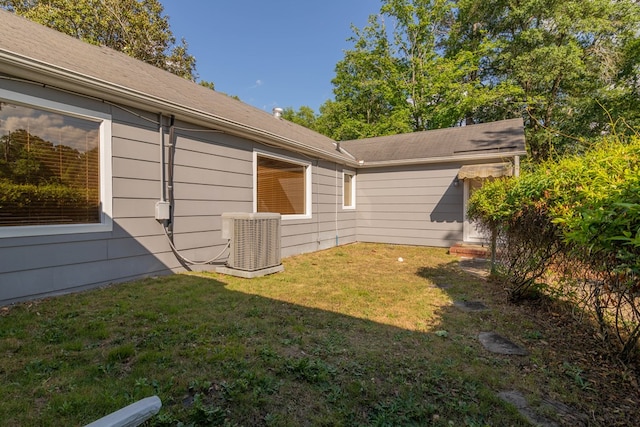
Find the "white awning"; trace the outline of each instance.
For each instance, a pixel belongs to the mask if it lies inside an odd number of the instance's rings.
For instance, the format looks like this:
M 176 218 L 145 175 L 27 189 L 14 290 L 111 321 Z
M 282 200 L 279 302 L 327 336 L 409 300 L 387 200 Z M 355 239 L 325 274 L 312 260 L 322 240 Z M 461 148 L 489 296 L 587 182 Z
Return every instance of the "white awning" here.
M 458 173 L 458 179 L 475 178 L 486 178 L 490 177 L 513 176 L 513 165 L 510 163 L 493 163 L 491 164 L 465 165 L 461 167 Z

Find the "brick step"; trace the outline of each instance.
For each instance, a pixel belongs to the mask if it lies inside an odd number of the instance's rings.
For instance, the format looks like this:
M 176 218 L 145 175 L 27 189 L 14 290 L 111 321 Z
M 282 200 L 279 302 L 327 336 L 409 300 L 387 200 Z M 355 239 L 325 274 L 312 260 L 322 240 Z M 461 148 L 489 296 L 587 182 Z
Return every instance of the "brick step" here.
M 450 254 L 462 257 L 473 258 L 489 258 L 491 254 L 489 247 L 480 245 L 459 243 L 449 248 L 449 252 Z

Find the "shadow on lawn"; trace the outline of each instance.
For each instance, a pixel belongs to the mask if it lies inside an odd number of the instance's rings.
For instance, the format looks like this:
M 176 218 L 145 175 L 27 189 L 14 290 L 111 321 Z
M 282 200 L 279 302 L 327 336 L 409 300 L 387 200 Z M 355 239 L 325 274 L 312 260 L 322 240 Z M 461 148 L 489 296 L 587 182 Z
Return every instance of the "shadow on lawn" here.
M 484 359 L 495 366 L 494 376 L 505 376 L 500 382 L 485 381 L 498 391 L 497 386 L 504 388 L 502 394 L 523 394 L 527 397 L 521 401 L 537 408 L 532 417 L 534 424 L 549 425 L 549 417 L 561 425 L 635 425 L 637 406 L 640 402 L 640 378 L 637 367 L 624 365 L 611 356 L 610 350 L 598 337 L 596 328 L 587 321 L 588 315 L 580 307 L 544 294 L 517 304 L 510 302 L 505 284 L 488 280 L 490 267 L 489 261 L 468 259 L 452 262 L 432 268 L 419 268 L 416 273 L 447 293 L 459 307 L 479 302 L 490 310 L 467 314 L 470 319 L 466 321 L 460 315 L 460 309 L 442 311 L 442 325 L 458 324 L 458 333 L 477 337 L 480 332 L 495 331 L 531 351 L 528 357 L 494 356 L 479 351 L 474 357 Z M 519 371 L 522 378 L 513 375 Z
M 517 424 L 523 422 L 513 410 L 498 399 L 484 381 L 464 372 L 465 357 L 474 357 L 477 348 L 445 322 L 436 328 L 451 330 L 449 339 L 432 333 L 411 331 L 341 314 L 228 289 L 223 281 L 199 276 L 179 275 L 126 284 L 14 306 L 0 317 L 0 364 L 2 377 L 0 419 L 10 420 L 7 425 L 33 425 L 53 423 L 72 425 L 90 422 L 138 399 L 155 394 L 161 398 L 164 406 L 150 425 L 194 424 L 199 425 L 438 425 L 461 424 L 482 425 Z M 442 320 L 450 316 L 440 313 Z
M 435 321 L 427 321 L 418 332 L 306 305 L 304 301 L 292 302 L 232 289 L 224 276 L 178 275 L 146 280 L 15 306 L 0 315 L 0 394 L 6 397 L 0 403 L 0 419 L 10 420 L 7 425 L 80 424 L 89 422 L 141 398 L 157 394 L 164 405 L 150 425 L 326 425 L 522 425 L 524 421 L 513 408 L 497 398 L 497 392 L 511 386 L 538 400 L 541 392 L 551 392 L 580 401 L 582 367 L 569 358 L 570 350 L 564 347 L 559 355 L 548 343 L 562 338 L 534 318 L 521 322 L 528 314 L 524 308 L 507 305 L 496 290 L 479 278 L 462 271 L 457 260 L 415 270 L 421 292 L 446 293 L 451 300 L 482 300 L 491 310 L 468 314 L 447 303 L 435 307 Z M 478 333 L 488 330 L 503 332 L 532 350 L 529 359 L 488 354 L 477 340 Z M 262 286 L 307 286 L 304 292 L 314 293 L 313 286 L 292 282 L 286 272 L 270 281 L 252 282 Z M 362 305 L 363 318 L 371 307 Z

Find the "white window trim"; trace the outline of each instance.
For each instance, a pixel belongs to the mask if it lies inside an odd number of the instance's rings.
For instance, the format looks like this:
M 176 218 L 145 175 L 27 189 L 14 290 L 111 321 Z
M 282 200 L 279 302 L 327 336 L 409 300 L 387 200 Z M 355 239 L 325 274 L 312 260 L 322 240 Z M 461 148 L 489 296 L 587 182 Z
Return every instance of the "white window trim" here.
M 352 210 L 356 209 L 356 172 L 348 170 L 343 170 L 342 177 L 343 194 L 342 195 L 342 209 L 347 210 Z M 352 205 L 345 205 L 344 202 L 344 175 L 351 175 L 351 193 Z
M 303 166 L 305 169 L 305 214 L 290 214 L 281 216 L 281 220 L 289 220 L 312 219 L 312 166 L 310 162 L 307 162 L 284 155 L 277 155 L 261 150 L 255 149 L 253 153 L 253 212 L 258 213 L 257 198 L 257 172 L 258 156 L 266 157 L 291 163 Z
M 111 131 L 111 115 L 105 113 L 78 107 L 50 100 L 15 92 L 0 88 L 0 99 L 29 107 L 72 116 L 92 121 L 100 121 L 100 186 L 101 222 L 93 224 L 38 225 L 0 227 L 0 238 L 69 234 L 103 232 L 110 232 L 113 228 L 112 212 L 111 157 L 112 136 Z

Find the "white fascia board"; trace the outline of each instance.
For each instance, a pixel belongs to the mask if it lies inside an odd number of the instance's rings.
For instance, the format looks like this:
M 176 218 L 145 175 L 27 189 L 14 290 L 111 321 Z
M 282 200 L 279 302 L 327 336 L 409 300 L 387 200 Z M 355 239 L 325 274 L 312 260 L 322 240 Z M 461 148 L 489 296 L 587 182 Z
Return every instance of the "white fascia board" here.
M 503 159 L 512 158 L 516 156 L 523 156 L 527 154 L 526 151 L 514 151 L 512 152 L 495 152 L 493 153 L 458 156 L 450 156 L 429 158 L 413 159 L 392 160 L 386 161 L 376 161 L 360 163 L 358 165 L 359 169 L 394 166 L 446 163 L 457 162 L 464 162 L 479 161 L 493 159 Z

